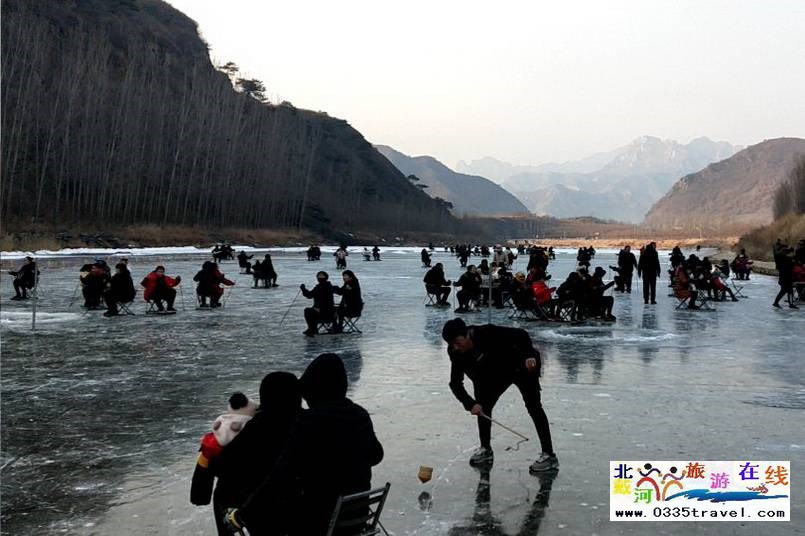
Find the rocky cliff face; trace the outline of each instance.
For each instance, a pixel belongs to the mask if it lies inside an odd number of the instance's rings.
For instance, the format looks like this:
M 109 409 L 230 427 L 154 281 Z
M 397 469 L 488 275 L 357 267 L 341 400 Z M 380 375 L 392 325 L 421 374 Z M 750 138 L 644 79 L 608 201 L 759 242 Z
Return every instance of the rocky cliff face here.
M 160 0 L 2 0 L 2 213 L 4 221 L 143 223 L 238 227 L 286 227 L 344 231 L 364 229 L 411 231 L 437 229 L 449 232 L 457 223 L 445 207 L 414 186 L 345 121 L 286 105 L 271 105 L 235 89 L 227 76 L 213 67 L 194 21 Z
M 651 209 L 646 216 L 646 223 L 657 227 L 739 231 L 770 223 L 773 218 L 772 210 L 773 196 L 779 185 L 786 179 L 798 156 L 805 154 L 805 140 L 796 138 L 780 138 L 765 141 L 745 149 L 725 160 L 711 164 L 701 171 L 684 176 Z

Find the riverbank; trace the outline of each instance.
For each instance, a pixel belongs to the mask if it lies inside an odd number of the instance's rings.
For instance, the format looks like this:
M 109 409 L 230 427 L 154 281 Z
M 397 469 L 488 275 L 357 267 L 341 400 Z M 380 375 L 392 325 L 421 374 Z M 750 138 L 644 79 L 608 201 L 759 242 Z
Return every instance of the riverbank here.
M 633 250 L 637 250 L 643 245 L 653 241 L 657 243 L 657 248 L 661 250 L 670 250 L 677 245 L 684 250 L 694 249 L 698 246 L 705 248 L 715 248 L 721 250 L 731 250 L 737 243 L 740 237 L 734 236 L 713 238 L 653 238 L 649 237 L 629 238 L 566 238 L 532 239 L 528 241 L 542 246 L 558 248 L 568 248 L 593 247 L 597 249 L 620 249 L 627 245 L 631 245 Z M 516 242 L 522 242 L 522 240 L 509 240 L 512 245 Z
M 326 233 L 318 233 L 307 230 L 286 228 L 278 229 L 211 228 L 200 227 L 147 225 L 99 228 L 86 226 L 68 228 L 42 225 L 24 226 L 18 224 L 6 227 L 0 238 L 0 251 L 54 251 L 73 248 L 96 248 L 119 249 L 155 247 L 172 247 L 193 246 L 206 249 L 217 243 L 237 244 L 263 248 L 307 246 L 311 244 L 377 244 L 381 245 L 438 244 L 455 242 L 456 238 L 443 233 L 388 233 L 380 234 L 367 231 L 343 232 L 329 229 Z

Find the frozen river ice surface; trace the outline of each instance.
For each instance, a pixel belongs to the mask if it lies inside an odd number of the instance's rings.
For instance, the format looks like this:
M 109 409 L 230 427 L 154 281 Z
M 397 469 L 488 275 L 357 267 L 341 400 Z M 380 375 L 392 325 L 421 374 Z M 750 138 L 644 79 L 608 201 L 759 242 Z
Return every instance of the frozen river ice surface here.
M 363 334 L 303 337 L 302 310 L 308 300 L 295 299 L 300 282 L 312 287 L 317 269 L 329 271 L 333 280 L 340 279 L 327 249 L 320 263 L 307 263 L 300 247 L 273 251 L 280 287 L 256 290 L 234 262 L 222 263 L 222 270 L 237 282 L 221 311 L 196 311 L 192 284 L 186 284 L 173 317 L 146 316 L 141 297 L 132 309 L 137 315 L 111 318 L 68 305 L 76 289 L 78 266 L 97 250 L 43 255 L 36 333 L 31 333 L 31 304 L 8 301 L 13 293 L 9 277 L 2 278 L 2 534 L 214 534 L 211 509 L 189 504 L 189 487 L 199 440 L 233 391 L 242 390 L 255 399 L 261 378 L 274 369 L 300 373 L 317 354 L 330 350 L 342 356 L 349 372 L 350 396 L 370 412 L 387 456 L 374 471 L 373 484 L 393 484 L 382 520 L 388 530 L 397 535 L 546 534 L 803 534 L 805 510 L 798 470 L 805 466 L 805 373 L 802 365 L 805 318 L 802 311 L 771 309 L 777 281 L 761 275 L 751 278 L 739 303 L 717 303 L 715 313 L 679 311 L 661 279 L 657 306 L 643 306 L 637 280 L 631 294 L 615 295 L 616 323 L 572 325 L 510 321 L 506 311 L 492 310 L 492 322 L 527 328 L 543 357 L 542 396 L 561 465 L 557 475 L 533 477 L 527 467 L 539 453 L 534 431 L 515 388 L 506 393 L 494 410 L 496 419 L 533 437 L 517 451 L 507 451 L 517 438 L 494 426 L 495 463 L 491 471 L 476 471 L 466 463 L 478 440 L 475 424 L 448 390 L 448 358 L 439 332 L 453 310 L 425 306 L 419 248 L 389 248 L 380 262 L 361 262 L 358 248 L 351 248 L 349 266 L 360 278 L 366 305 L 360 324 Z M 783 523 L 614 523 L 609 521 L 609 460 L 612 459 L 791 460 L 793 470 L 792 521 Z M 158 263 L 189 282 L 204 259 L 196 250 L 126 251 L 136 283 Z M 557 285 L 575 266 L 575 255 L 563 249 L 549 268 Z M 433 262 L 444 262 L 448 278 L 456 280 L 461 271 L 455 258 L 438 249 Z M 593 267 L 615 264 L 615 251 L 603 250 L 593 260 Z M 434 479 L 422 485 L 416 477 L 420 465 L 434 466 Z M 487 311 L 463 316 L 468 323 L 486 323 Z M 425 490 L 433 498 L 429 509 L 423 510 L 418 499 Z M 2 256 L 6 270 L 20 256 Z

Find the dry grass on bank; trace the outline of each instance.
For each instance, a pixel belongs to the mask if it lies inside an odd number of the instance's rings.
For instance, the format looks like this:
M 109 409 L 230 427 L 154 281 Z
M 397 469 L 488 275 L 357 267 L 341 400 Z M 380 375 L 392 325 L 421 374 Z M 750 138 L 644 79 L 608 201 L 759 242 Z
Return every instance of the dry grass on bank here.
M 772 247 L 777 238 L 781 238 L 785 242 L 795 247 L 797 242 L 805 237 L 805 214 L 789 214 L 768 225 L 756 229 L 742 236 L 737 244 L 737 248 L 746 248 L 748 254 L 751 258 L 772 261 Z

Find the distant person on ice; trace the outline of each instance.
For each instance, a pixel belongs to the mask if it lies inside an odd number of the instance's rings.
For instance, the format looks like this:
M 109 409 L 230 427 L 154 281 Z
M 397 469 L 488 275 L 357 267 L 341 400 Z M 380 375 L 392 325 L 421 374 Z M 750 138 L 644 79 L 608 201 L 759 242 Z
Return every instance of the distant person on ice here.
M 448 305 L 448 298 L 451 291 L 451 281 L 445 279 L 444 269 L 442 263 L 438 263 L 426 273 L 423 279 L 426 289 L 427 294 L 437 297 L 437 305 Z
M 342 270 L 347 268 L 347 262 L 346 257 L 348 256 L 348 252 L 345 246 L 341 246 L 335 251 L 333 255 L 336 260 L 336 269 L 340 269 Z
M 423 248 L 420 254 L 423 267 L 431 268 L 431 255 L 429 251 L 425 248 Z
M 289 534 L 293 536 L 318 536 L 326 534 L 338 497 L 371 490 L 372 467 L 383 461 L 384 451 L 374 432 L 372 421 L 367 411 L 347 398 L 347 377 L 343 361 L 336 354 L 321 354 L 307 368 L 301 379 L 302 393 L 309 409 L 301 413 L 282 455 L 267 478 L 240 509 L 230 510 L 225 518 L 232 530 L 239 530 L 244 526 L 251 531 L 254 526 L 274 525 L 269 529 L 251 534 Z M 297 485 L 301 490 L 301 498 L 296 508 L 290 508 L 281 502 Z M 297 512 L 289 523 L 283 521 L 293 511 Z
M 656 304 L 656 282 L 661 273 L 660 264 L 655 242 L 650 242 L 641 252 L 637 267 L 638 273 L 638 277 L 642 277 L 643 281 L 643 292 L 644 304 Z
M 168 312 L 175 312 L 174 303 L 176 296 L 176 292 L 175 287 L 181 283 L 181 275 L 174 278 L 165 275 L 165 269 L 162 265 L 158 266 L 141 281 L 141 286 L 145 287 L 143 296 L 146 302 L 153 302 L 159 312 L 166 310 L 162 302 L 166 302 Z
M 542 453 L 530 467 L 531 472 L 541 472 L 558 468 L 559 463 L 553 449 L 548 419 L 541 404 L 539 377 L 541 364 L 539 352 L 533 347 L 530 336 L 525 330 L 491 325 L 468 326 L 460 319 L 452 319 L 443 324 L 442 337 L 447 343 L 451 363 L 450 388 L 463 407 L 477 418 L 480 441 L 480 446 L 470 459 L 470 465 L 477 466 L 492 464 L 494 457 L 491 442 L 491 422 L 489 418 L 498 399 L 511 385 L 515 385 L 520 391 L 527 410 L 533 421 L 542 447 Z M 464 376 L 468 376 L 473 383 L 475 398 L 469 395 L 464 386 Z
M 271 255 L 266 253 L 263 261 L 261 265 L 261 276 L 265 281 L 266 287 L 276 287 L 279 285 L 277 283 L 278 275 L 274 267 Z
M 618 264 L 620 281 L 619 290 L 631 293 L 632 280 L 633 276 L 633 272 L 637 267 L 637 261 L 635 256 L 631 251 L 630 245 L 626 245 L 618 254 Z
M 27 255 L 25 264 L 20 267 L 17 271 L 9 271 L 10 275 L 14 276 L 13 285 L 15 292 L 15 296 L 10 299 L 15 300 L 28 300 L 27 291 L 34 288 L 39 274 L 33 257 Z
M 209 261 L 205 261 L 202 266 L 202 269 L 195 275 L 193 279 L 197 284 L 196 292 L 199 298 L 199 306 L 205 308 L 216 308 L 221 306 L 220 299 L 223 293 L 223 288 L 219 285 L 233 286 L 235 283 L 227 278 L 220 272 L 216 263 Z M 208 306 L 207 302 L 208 298 L 210 302 Z
M 241 250 L 237 257 L 240 268 L 244 270 L 246 274 L 250 274 L 252 265 L 249 261 L 255 255 L 246 255 L 245 251 Z
M 85 301 L 84 307 L 88 309 L 96 309 L 101 307 L 101 301 L 103 294 L 107 289 L 110 281 L 110 271 L 106 262 L 101 259 L 97 259 L 93 264 L 85 264 L 80 270 L 80 280 L 82 288 L 82 293 Z
M 104 295 L 104 299 L 107 305 L 107 310 L 103 315 L 109 317 L 118 315 L 118 303 L 126 304 L 133 301 L 136 295 L 136 291 L 127 264 L 123 262 L 119 262 L 115 267 L 116 272 L 111 278 L 110 286 Z
M 308 290 L 304 284 L 299 285 L 304 298 L 313 299 L 313 307 L 304 308 L 304 317 L 307 324 L 307 328 L 302 334 L 311 337 L 315 336 L 318 331 L 318 324 L 321 322 L 331 322 L 335 320 L 334 291 L 327 272 L 319 271 L 316 276 L 317 280 L 317 284 L 312 290 Z

